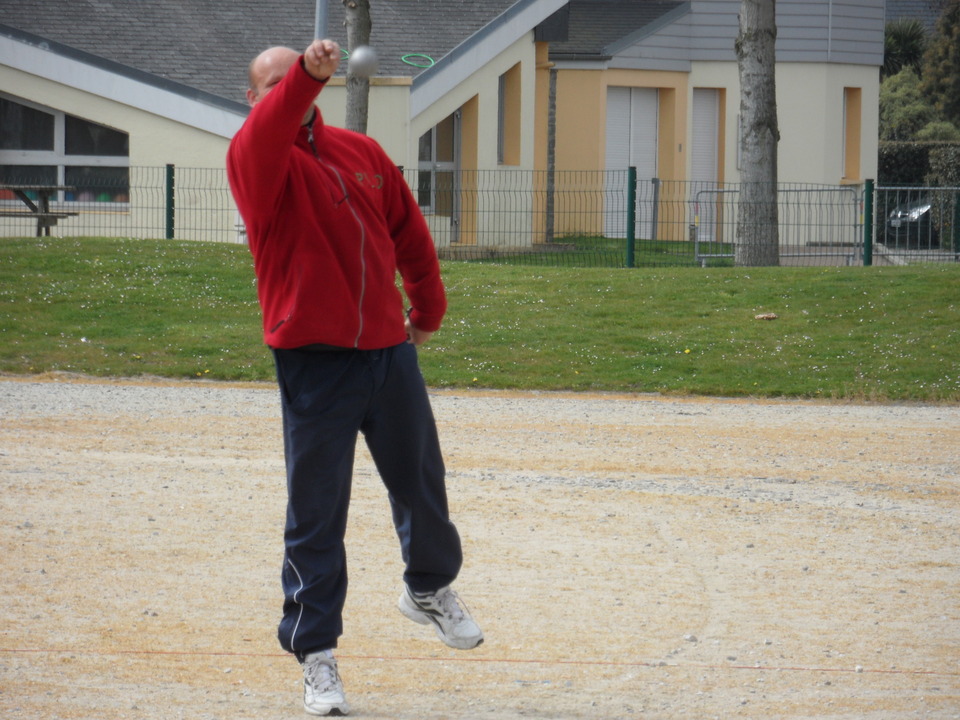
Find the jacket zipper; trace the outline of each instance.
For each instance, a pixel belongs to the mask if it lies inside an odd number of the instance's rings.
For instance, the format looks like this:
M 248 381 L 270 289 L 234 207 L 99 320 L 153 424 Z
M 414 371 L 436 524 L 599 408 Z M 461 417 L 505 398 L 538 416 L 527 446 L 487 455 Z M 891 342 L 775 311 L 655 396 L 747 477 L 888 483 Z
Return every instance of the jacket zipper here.
M 366 261 L 365 256 L 366 230 L 362 219 L 350 200 L 350 196 L 341 174 L 336 167 L 326 162 L 321 158 L 315 143 L 313 132 L 313 120 L 308 127 L 308 140 L 317 161 L 334 173 L 339 183 L 343 196 L 341 200 L 335 203 L 336 206 L 346 203 L 357 223 L 360 231 L 360 260 L 361 266 L 360 293 L 358 305 L 358 331 L 355 338 L 353 347 L 358 348 L 364 325 L 363 314 L 363 303 L 365 298 L 366 284 Z

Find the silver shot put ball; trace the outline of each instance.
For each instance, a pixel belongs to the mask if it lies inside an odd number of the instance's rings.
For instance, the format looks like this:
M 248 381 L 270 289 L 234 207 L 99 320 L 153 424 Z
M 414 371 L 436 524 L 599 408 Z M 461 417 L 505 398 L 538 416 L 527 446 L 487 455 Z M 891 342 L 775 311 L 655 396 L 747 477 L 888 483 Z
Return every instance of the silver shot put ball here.
M 376 51 L 372 47 L 364 45 L 354 49 L 349 58 L 348 67 L 349 73 L 361 77 L 369 77 L 376 73 L 378 68 L 378 59 Z

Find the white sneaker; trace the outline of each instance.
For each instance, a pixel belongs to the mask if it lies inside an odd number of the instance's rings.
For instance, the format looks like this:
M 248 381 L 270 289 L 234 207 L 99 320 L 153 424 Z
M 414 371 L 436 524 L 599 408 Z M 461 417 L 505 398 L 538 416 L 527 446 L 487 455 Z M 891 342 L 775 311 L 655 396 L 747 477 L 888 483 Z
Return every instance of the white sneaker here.
M 425 625 L 432 623 L 439 638 L 448 646 L 459 649 L 473 649 L 484 641 L 483 633 L 455 592 L 448 586 L 433 593 L 416 594 L 406 586 L 398 601 L 399 610 L 407 617 L 415 622 Z
M 349 711 L 336 661 L 331 651 L 322 651 L 307 655 L 303 663 L 304 685 L 304 707 L 307 713 L 320 716 L 346 716 Z

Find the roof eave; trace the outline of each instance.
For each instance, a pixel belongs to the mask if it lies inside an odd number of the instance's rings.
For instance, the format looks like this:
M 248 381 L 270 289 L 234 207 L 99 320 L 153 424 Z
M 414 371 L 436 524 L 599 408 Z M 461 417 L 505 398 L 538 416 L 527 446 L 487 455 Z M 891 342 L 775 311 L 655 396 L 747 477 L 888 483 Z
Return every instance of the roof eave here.
M 568 0 L 520 0 L 478 31 L 463 41 L 433 65 L 413 77 L 411 92 L 411 117 L 416 117 L 437 100 L 483 66 L 484 62 L 497 55 L 532 30 L 541 22 L 566 4 Z

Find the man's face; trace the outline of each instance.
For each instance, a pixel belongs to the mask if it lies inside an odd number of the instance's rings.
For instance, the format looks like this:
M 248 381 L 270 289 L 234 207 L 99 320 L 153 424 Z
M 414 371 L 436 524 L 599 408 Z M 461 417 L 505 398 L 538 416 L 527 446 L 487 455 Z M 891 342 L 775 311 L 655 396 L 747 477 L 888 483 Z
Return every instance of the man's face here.
M 289 48 L 272 48 L 260 54 L 251 64 L 249 72 L 250 87 L 246 94 L 248 102 L 252 107 L 264 98 L 281 80 L 286 74 L 291 66 L 298 59 L 299 54 Z

